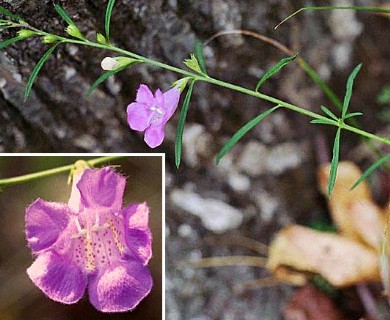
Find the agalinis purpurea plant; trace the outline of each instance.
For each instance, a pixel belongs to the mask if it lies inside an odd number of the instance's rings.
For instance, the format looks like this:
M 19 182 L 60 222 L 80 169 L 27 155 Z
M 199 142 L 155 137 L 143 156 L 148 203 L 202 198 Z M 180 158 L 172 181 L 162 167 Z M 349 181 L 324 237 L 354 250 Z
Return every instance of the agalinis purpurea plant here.
M 265 72 L 254 88 L 250 89 L 214 78 L 207 73 L 206 67 L 203 55 L 203 46 L 199 41 L 195 41 L 195 51 L 184 62 L 187 69 L 177 67 L 145 57 L 139 54 L 116 47 L 110 40 L 110 21 L 116 0 L 109 0 L 106 9 L 104 35 L 96 31 L 96 40 L 92 41 L 84 36 L 71 18 L 61 6 L 55 4 L 55 9 L 67 25 L 65 30 L 69 37 L 60 36 L 39 29 L 29 24 L 20 16 L 0 6 L 0 12 L 4 17 L 0 22 L 0 28 L 14 28 L 18 29 L 16 36 L 0 43 L 1 49 L 18 41 L 33 37 L 39 37 L 44 44 L 51 46 L 38 62 L 28 81 L 25 93 L 25 99 L 29 96 L 34 81 L 43 65 L 59 45 L 66 44 L 72 44 L 93 47 L 112 52 L 118 56 L 105 58 L 102 62 L 102 67 L 105 71 L 91 86 L 88 93 L 92 92 L 98 85 L 113 75 L 125 69 L 138 63 L 144 63 L 174 72 L 181 77 L 173 83 L 173 88 L 164 93 L 157 89 L 154 95 L 146 85 L 141 85 L 137 94 L 136 101 L 127 106 L 127 117 L 130 128 L 137 131 L 144 131 L 144 140 L 152 148 L 159 146 L 164 140 L 164 127 L 175 111 L 179 102 L 180 94 L 186 90 L 177 126 L 175 144 L 175 163 L 178 168 L 180 164 L 182 149 L 182 138 L 190 102 L 195 83 L 201 81 L 226 88 L 270 102 L 275 105 L 251 120 L 235 133 L 225 144 L 217 155 L 217 162 L 250 130 L 272 113 L 281 108 L 285 108 L 312 118 L 311 123 L 333 126 L 337 127 L 333 148 L 333 153 L 328 190 L 329 196 L 332 192 L 337 174 L 340 148 L 341 131 L 345 130 L 353 132 L 365 138 L 390 145 L 390 140 L 366 131 L 355 125 L 351 125 L 345 121 L 363 114 L 359 112 L 348 112 L 354 81 L 361 67 L 359 64 L 352 72 L 348 80 L 344 100 L 340 108 L 342 113 L 338 116 L 327 107 L 321 106 L 322 114 L 314 112 L 263 93 L 259 91 L 263 83 L 297 58 L 296 54 L 281 60 L 271 68 Z M 303 8 L 292 14 L 287 19 L 304 10 L 329 10 L 334 9 L 368 11 L 374 12 L 389 13 L 390 9 L 375 7 L 364 7 L 347 6 L 343 7 L 315 7 Z M 379 158 L 361 177 L 355 185 L 359 184 L 363 180 L 373 171 L 390 159 L 390 153 Z M 310 70 L 312 75 L 316 71 Z

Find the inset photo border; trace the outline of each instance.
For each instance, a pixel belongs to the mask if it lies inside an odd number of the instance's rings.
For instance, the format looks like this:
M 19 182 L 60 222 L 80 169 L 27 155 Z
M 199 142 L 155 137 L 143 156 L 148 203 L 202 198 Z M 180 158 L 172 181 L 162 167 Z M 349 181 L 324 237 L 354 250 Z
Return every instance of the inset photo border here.
M 163 235 L 165 216 L 165 154 L 5 154 L 0 157 L 0 314 L 9 314 L 11 319 L 45 319 L 49 314 L 51 319 L 163 319 L 164 251 L 164 240 Z

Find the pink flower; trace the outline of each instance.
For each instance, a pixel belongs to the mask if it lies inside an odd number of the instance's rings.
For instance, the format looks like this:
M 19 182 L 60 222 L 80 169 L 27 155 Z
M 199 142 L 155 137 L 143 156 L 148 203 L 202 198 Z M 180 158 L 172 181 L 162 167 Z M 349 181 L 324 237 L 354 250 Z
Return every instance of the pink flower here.
M 102 169 L 87 169 L 74 181 L 71 195 L 68 204 L 49 202 L 37 198 L 26 210 L 26 234 L 29 246 L 37 258 L 26 271 L 35 285 L 41 289 L 50 299 L 67 304 L 75 303 L 83 296 L 87 286 L 91 303 L 101 312 L 121 312 L 132 310 L 151 290 L 152 280 L 147 264 L 152 255 L 151 246 L 151 233 L 147 223 L 149 210 L 146 204 L 134 204 L 122 209 L 122 200 L 126 179 L 107 167 Z
M 146 85 L 140 85 L 140 86 L 137 92 L 136 101 L 128 105 L 127 110 L 127 120 L 131 129 L 145 132 L 144 141 L 152 148 L 159 146 L 163 142 L 165 133 L 164 132 L 165 126 L 168 120 L 170 119 L 177 108 L 180 96 L 180 90 L 173 88 L 164 93 L 159 90 L 156 91 L 154 95 Z

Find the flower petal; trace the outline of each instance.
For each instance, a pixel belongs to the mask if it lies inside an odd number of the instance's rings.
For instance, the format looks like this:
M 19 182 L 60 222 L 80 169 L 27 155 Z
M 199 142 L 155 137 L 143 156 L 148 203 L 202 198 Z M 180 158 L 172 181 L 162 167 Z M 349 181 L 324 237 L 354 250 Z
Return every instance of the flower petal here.
M 140 204 L 133 204 L 122 210 L 123 215 L 125 224 L 125 240 L 128 247 L 131 253 L 139 259 L 141 260 L 144 265 L 146 265 L 150 259 L 152 255 L 152 235 L 148 225 L 149 208 L 145 202 Z
M 76 187 L 80 190 L 82 204 L 87 208 L 103 211 L 118 212 L 121 208 L 125 184 L 125 178 L 114 172 L 109 166 L 102 169 L 86 169 Z
M 32 265 L 27 269 L 27 273 L 36 286 L 40 288 L 47 296 L 53 300 L 67 304 L 71 304 L 76 302 L 83 296 L 87 283 L 87 276 L 81 270 L 81 269 L 64 257 L 53 252 L 49 251 L 39 255 Z
M 144 140 L 148 145 L 149 147 L 154 148 L 162 144 L 165 135 L 164 130 L 164 126 L 162 125 L 154 125 L 156 126 L 151 126 L 146 129 L 145 131 Z
M 138 89 L 137 92 L 136 98 L 136 102 L 141 103 L 147 105 L 152 105 L 154 102 L 154 98 L 153 94 L 147 86 L 148 85 L 141 84 Z
M 93 274 L 90 279 L 89 286 L 89 295 L 91 303 L 99 310 L 103 312 L 113 313 L 114 312 L 123 312 L 134 309 L 141 300 L 145 298 L 149 293 L 152 287 L 152 278 L 147 267 L 144 266 L 136 261 L 121 261 L 97 274 Z
M 34 253 L 49 247 L 56 242 L 61 232 L 65 229 L 68 224 L 70 216 L 72 213 L 71 209 L 65 204 L 51 202 L 47 202 L 41 199 L 36 199 L 26 210 L 26 214 L 25 218 L 26 222 L 26 235 L 28 243 Z
M 164 119 L 165 123 L 170 119 L 176 110 L 179 102 L 180 96 L 180 92 L 181 91 L 176 88 L 172 88 L 163 94 L 164 96 L 165 112 Z
M 127 120 L 129 125 L 131 129 L 138 131 L 143 131 L 148 127 L 149 123 L 150 113 L 147 108 L 146 105 L 139 103 L 135 102 L 128 105 L 127 110 Z
M 157 89 L 154 96 L 155 98 L 155 99 L 154 103 L 158 106 L 164 108 L 164 96 L 160 89 Z

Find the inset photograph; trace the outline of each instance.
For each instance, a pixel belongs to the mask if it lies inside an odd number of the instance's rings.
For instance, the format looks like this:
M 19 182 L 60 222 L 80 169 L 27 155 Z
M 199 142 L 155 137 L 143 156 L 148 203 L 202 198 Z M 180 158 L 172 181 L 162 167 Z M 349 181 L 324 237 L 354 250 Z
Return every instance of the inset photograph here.
M 162 241 L 164 161 L 164 155 L 117 155 L 89 156 L 77 155 L 71 156 L 0 156 L 0 210 L 1 214 L 0 235 L 0 319 L 73 319 L 162 319 Z

